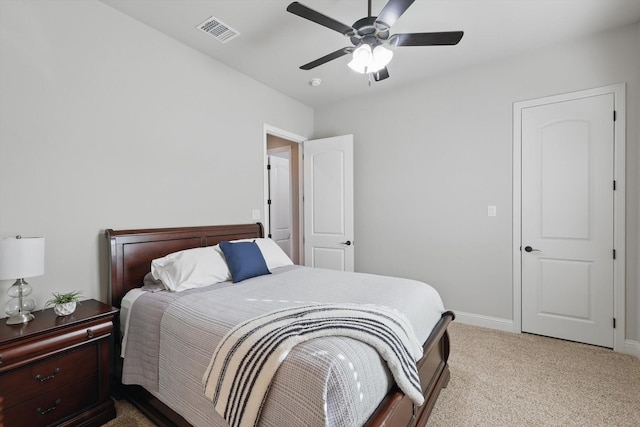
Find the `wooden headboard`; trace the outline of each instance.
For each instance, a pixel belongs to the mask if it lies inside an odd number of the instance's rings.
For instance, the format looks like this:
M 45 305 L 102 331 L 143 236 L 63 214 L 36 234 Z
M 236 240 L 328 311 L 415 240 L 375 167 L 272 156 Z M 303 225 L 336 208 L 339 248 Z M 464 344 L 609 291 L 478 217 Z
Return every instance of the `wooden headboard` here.
M 109 242 L 110 269 L 109 292 L 110 304 L 119 308 L 123 297 L 129 290 L 142 286 L 144 276 L 149 272 L 152 260 L 180 250 L 215 245 L 222 241 L 249 238 L 256 238 L 263 237 L 264 231 L 261 223 L 251 224 L 226 225 L 129 230 L 106 230 L 105 234 Z

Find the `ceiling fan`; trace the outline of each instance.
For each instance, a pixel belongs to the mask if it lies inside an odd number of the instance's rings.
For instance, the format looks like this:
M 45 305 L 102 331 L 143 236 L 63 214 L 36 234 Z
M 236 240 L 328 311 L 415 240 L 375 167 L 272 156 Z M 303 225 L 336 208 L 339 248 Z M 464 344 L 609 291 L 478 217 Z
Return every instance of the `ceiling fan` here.
M 368 0 L 368 16 L 358 20 L 351 26 L 346 25 L 297 2 L 293 2 L 287 7 L 287 11 L 338 32 L 349 38 L 353 46 L 342 48 L 301 66 L 302 70 L 310 70 L 320 65 L 348 54 L 352 54 L 352 60 L 348 63 L 349 67 L 358 72 L 372 76 L 376 82 L 390 77 L 387 67 L 394 53 L 389 47 L 412 46 L 457 45 L 463 35 L 463 31 L 419 33 L 399 33 L 390 35 L 390 28 L 415 0 L 389 0 L 377 17 L 371 15 L 371 0 Z

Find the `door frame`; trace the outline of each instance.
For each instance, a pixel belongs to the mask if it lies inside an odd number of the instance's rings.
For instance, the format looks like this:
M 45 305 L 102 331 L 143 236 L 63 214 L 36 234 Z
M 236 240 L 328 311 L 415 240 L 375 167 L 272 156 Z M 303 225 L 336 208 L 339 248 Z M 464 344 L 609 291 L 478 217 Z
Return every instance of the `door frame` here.
M 269 230 L 269 219 L 267 214 L 268 210 L 268 197 L 269 193 L 268 174 L 267 166 L 268 162 L 267 143 L 267 137 L 270 135 L 284 139 L 299 144 L 298 157 L 299 155 L 298 181 L 300 182 L 299 193 L 298 213 L 300 218 L 298 229 L 299 242 L 298 247 L 298 258 L 300 263 L 304 264 L 304 224 L 303 199 L 303 180 L 302 145 L 308 138 L 298 135 L 264 123 L 263 128 L 263 217 L 265 230 Z
M 541 105 L 612 93 L 614 97 L 614 108 L 616 112 L 616 119 L 614 123 L 614 178 L 616 182 L 616 190 L 614 194 L 614 248 L 616 252 L 616 258 L 614 262 L 613 299 L 616 324 L 614 331 L 614 351 L 623 352 L 625 343 L 625 201 L 626 184 L 625 179 L 626 139 L 626 104 L 625 97 L 626 83 L 622 83 L 513 103 L 513 245 L 512 249 L 513 279 L 513 332 L 522 333 L 522 261 L 521 257 L 522 201 L 521 151 L 522 139 L 522 125 L 521 114 L 523 109 Z

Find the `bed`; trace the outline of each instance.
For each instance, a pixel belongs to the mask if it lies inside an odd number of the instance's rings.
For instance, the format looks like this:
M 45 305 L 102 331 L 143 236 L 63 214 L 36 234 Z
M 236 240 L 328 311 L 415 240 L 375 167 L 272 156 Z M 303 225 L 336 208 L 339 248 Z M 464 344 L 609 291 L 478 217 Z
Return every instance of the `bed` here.
M 127 292 L 142 286 L 144 277 L 149 273 L 151 261 L 171 253 L 187 249 L 212 246 L 224 241 L 263 238 L 263 226 L 258 224 L 225 225 L 154 229 L 122 230 L 107 230 L 105 234 L 109 244 L 110 268 L 109 295 L 111 305 L 120 308 Z M 454 319 L 454 313 L 445 310 L 437 319 L 432 329 L 423 334 L 426 338 L 423 345 L 423 357 L 416 363 L 424 397 L 424 404 L 418 407 L 391 381 L 389 388 L 365 422 L 365 426 L 424 426 L 442 388 L 447 386 L 450 375 L 448 364 L 449 348 L 448 324 Z M 136 384 L 122 385 L 123 364 L 121 356 L 120 340 L 116 339 L 115 352 L 114 381 L 117 394 L 129 400 L 159 426 L 190 426 L 188 419 L 193 419 L 193 407 L 188 411 L 182 410 L 168 397 L 157 390 L 152 390 Z M 274 274 L 268 279 L 277 284 L 278 278 L 300 274 L 303 267 L 293 268 L 281 267 L 282 275 Z M 142 347 L 141 352 L 149 350 Z M 224 295 L 225 289 L 219 294 Z

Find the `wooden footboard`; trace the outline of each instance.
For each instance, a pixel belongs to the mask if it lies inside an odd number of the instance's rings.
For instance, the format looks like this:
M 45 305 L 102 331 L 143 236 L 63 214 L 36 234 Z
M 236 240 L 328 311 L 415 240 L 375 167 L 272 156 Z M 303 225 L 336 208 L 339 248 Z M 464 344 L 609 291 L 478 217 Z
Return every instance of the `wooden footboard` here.
M 424 355 L 417 363 L 418 370 L 425 400 L 424 404 L 419 407 L 415 407 L 409 398 L 400 391 L 398 387 L 394 386 L 381 403 L 365 425 L 366 427 L 383 426 L 393 427 L 418 426 L 425 426 L 442 388 L 447 386 L 450 375 L 448 363 L 449 351 L 449 338 L 446 326 L 456 317 L 452 311 L 446 311 L 423 346 Z

